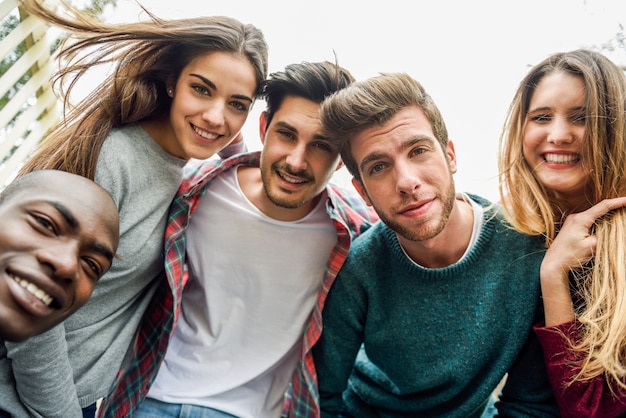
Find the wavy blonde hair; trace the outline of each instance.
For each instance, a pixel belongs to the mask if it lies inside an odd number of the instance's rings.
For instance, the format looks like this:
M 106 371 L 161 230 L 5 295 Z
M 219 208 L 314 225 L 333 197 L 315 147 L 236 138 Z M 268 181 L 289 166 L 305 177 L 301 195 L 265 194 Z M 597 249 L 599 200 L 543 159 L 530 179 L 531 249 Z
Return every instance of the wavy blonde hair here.
M 626 195 L 626 76 L 620 68 L 600 53 L 583 49 L 554 54 L 535 66 L 520 83 L 508 112 L 499 142 L 499 183 L 505 214 L 514 228 L 526 234 L 545 236 L 547 247 L 553 241 L 563 220 L 569 213 L 568 208 L 552 192 L 541 185 L 524 159 L 522 150 L 524 128 L 531 98 L 539 82 L 547 75 L 560 72 L 578 77 L 584 82 L 586 94 L 586 117 L 583 150 L 590 186 L 586 196 L 590 206 L 604 199 Z M 626 210 L 619 209 L 598 220 L 594 227 L 598 242 L 594 258 L 588 265 L 572 272 L 576 316 L 580 325 L 580 341 L 572 341 L 572 349 L 580 356 L 580 370 L 574 378 L 584 380 L 604 375 L 612 390 L 626 388 Z
M 182 69 L 195 57 L 214 51 L 224 51 L 239 54 L 247 58 L 253 66 L 257 83 L 257 96 L 267 75 L 268 61 L 268 47 L 262 32 L 254 26 L 229 17 L 213 16 L 171 20 L 160 19 L 144 9 L 151 19 L 142 22 L 108 25 L 72 7 L 62 0 L 64 14 L 46 8 L 41 0 L 19 0 L 20 7 L 30 14 L 72 32 L 71 42 L 64 45 L 58 57 L 62 65 L 53 80 L 63 95 L 65 116 L 63 120 L 46 138 L 20 171 L 20 174 L 39 169 L 59 169 L 93 179 L 100 149 L 109 131 L 114 127 L 144 120 L 158 119 L 170 110 L 171 99 L 166 92 L 166 84 L 177 80 Z M 113 72 L 74 108 L 69 101 L 70 94 L 77 81 L 92 67 L 111 63 L 115 65 Z

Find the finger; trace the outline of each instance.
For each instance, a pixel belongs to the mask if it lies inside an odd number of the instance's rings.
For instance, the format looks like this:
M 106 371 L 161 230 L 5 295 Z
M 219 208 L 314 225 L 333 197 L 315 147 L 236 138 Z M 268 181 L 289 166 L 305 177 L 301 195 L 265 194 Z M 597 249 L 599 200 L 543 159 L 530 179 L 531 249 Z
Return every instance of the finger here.
M 603 200 L 584 212 L 586 215 L 591 217 L 594 221 L 599 218 L 605 215 L 612 210 L 622 207 L 626 206 L 626 197 L 618 197 L 620 198 L 607 199 Z

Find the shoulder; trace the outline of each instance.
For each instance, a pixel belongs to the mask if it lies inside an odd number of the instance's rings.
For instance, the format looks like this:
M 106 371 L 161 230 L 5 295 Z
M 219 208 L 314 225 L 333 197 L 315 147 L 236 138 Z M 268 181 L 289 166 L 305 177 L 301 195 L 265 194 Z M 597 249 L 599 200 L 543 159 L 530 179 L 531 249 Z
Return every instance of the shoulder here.
M 130 124 L 112 128 L 109 132 L 103 145 L 103 147 L 111 148 L 113 146 L 127 148 L 133 148 L 133 142 L 128 140 L 133 140 L 150 139 L 149 135 L 137 124 L 133 123 Z
M 184 168 L 183 182 L 178 193 L 183 194 L 189 193 L 196 194 L 210 183 L 210 181 L 222 173 L 231 169 L 242 165 L 246 165 L 258 167 L 260 163 L 260 152 L 256 151 L 237 155 L 224 159 L 213 158 L 205 160 L 190 160 Z
M 356 238 L 354 240 L 350 248 L 348 259 L 356 263 L 362 267 L 362 263 L 373 263 L 385 258 L 393 249 L 398 241 L 394 239 L 395 233 L 381 221 L 378 221 Z
M 185 162 L 166 153 L 138 124 L 129 124 L 120 127 L 116 127 L 111 130 L 107 136 L 102 146 L 98 159 L 98 165 L 109 165 L 115 167 L 122 167 L 129 164 L 135 166 L 147 161 L 153 164 L 155 159 L 163 160 L 166 165 L 170 160 L 181 167 Z
M 372 207 L 369 207 L 356 191 L 334 184 L 329 184 L 327 188 L 331 209 L 337 213 L 340 217 L 350 225 L 365 223 L 370 225 L 379 219 Z

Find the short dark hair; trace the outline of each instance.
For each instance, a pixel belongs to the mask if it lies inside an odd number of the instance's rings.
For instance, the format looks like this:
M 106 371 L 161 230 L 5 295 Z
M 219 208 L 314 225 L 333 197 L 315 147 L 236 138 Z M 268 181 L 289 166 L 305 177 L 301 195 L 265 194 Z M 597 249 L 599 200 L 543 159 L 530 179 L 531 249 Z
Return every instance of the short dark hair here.
M 301 97 L 320 104 L 329 96 L 335 92 L 348 86 L 355 80 L 351 73 L 337 64 L 327 61 L 321 62 L 304 62 L 286 66 L 284 71 L 275 72 L 270 74 L 267 80 L 263 84 L 259 98 L 266 100 L 266 119 L 268 124 L 287 96 Z

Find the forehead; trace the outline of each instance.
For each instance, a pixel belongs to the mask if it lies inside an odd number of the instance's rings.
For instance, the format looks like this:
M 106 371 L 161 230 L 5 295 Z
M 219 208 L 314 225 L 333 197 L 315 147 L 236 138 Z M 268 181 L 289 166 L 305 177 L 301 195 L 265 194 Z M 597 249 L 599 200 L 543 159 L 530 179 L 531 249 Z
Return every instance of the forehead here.
M 540 106 L 545 104 L 550 105 L 573 103 L 580 105 L 584 103 L 586 96 L 585 84 L 582 78 L 565 72 L 556 72 L 545 76 L 537 85 L 530 100 L 530 107 Z
M 36 208 L 48 214 L 62 216 L 66 222 L 70 223 L 70 218 L 74 219 L 81 233 L 92 234 L 96 233 L 101 239 L 108 238 L 115 242 L 118 227 L 117 208 L 109 196 L 102 190 L 84 181 L 73 181 L 66 183 L 48 180 L 44 184 L 26 188 L 16 191 L 9 199 L 0 206 L 0 210 L 9 210 L 16 207 L 23 208 Z
M 408 106 L 399 111 L 388 121 L 382 125 L 374 126 L 363 131 L 353 137 L 350 142 L 352 154 L 358 162 L 372 152 L 393 152 L 398 149 L 405 143 L 413 140 L 418 137 L 428 140 L 436 141 L 431 124 L 419 106 Z
M 218 51 L 210 51 L 193 58 L 184 68 L 181 73 L 181 77 L 187 77 L 195 75 L 204 77 L 216 85 L 218 89 L 228 87 L 234 89 L 237 94 L 243 94 L 252 97 L 256 89 L 257 84 L 255 68 L 246 56 L 234 52 Z
M 320 129 L 320 104 L 310 100 L 301 97 L 291 96 L 286 96 L 272 118 L 272 124 L 287 124 L 303 132 L 308 131 L 313 131 L 317 133 Z

